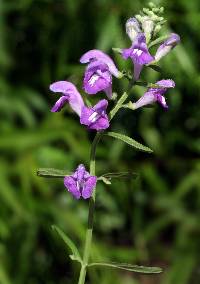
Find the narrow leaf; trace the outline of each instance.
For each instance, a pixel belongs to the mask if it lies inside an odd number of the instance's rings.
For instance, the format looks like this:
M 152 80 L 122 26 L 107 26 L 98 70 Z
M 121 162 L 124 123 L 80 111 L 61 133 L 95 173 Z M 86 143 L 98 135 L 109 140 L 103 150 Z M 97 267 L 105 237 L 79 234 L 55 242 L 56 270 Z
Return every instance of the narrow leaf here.
M 112 48 L 113 51 L 117 53 L 122 54 L 122 49 L 120 48 Z
M 41 177 L 52 178 L 64 178 L 65 176 L 71 174 L 65 170 L 61 170 L 52 168 L 41 168 L 37 170 L 37 175 Z
M 123 263 L 117 263 L 113 262 L 109 263 L 103 262 L 95 262 L 97 263 L 92 263 L 87 266 L 104 266 L 114 268 L 125 270 L 138 273 L 149 274 L 161 273 L 162 272 L 162 268 L 156 267 L 148 267 L 135 265 Z
M 76 260 L 80 262 L 82 261 L 81 258 L 81 257 L 78 250 L 76 246 L 70 238 L 59 228 L 55 225 L 52 225 L 52 229 L 55 230 L 65 243 L 71 250 L 72 251 L 72 255 L 70 255 L 70 256 L 72 260 Z
M 160 66 L 154 64 L 148 65 L 146 66 L 152 69 L 157 72 L 162 73 L 162 70 Z
M 151 153 L 154 152 L 151 149 L 145 146 L 131 138 L 125 135 L 113 132 L 109 132 L 105 134 L 109 136 L 120 140 L 137 149 L 143 151 Z
M 98 180 L 100 180 L 104 182 L 105 184 L 110 185 L 111 183 L 110 179 L 107 178 L 103 176 L 99 177 Z
M 154 46 L 155 45 L 159 44 L 163 42 L 170 37 L 168 36 L 170 35 L 164 35 L 166 36 L 162 36 L 156 39 L 150 43 L 148 47 L 150 48 Z
M 118 178 L 116 179 L 121 178 L 129 178 L 127 179 L 137 178 L 138 176 L 138 174 L 134 172 L 113 172 L 111 173 L 107 173 L 102 175 L 101 177 L 103 177 L 107 179 Z

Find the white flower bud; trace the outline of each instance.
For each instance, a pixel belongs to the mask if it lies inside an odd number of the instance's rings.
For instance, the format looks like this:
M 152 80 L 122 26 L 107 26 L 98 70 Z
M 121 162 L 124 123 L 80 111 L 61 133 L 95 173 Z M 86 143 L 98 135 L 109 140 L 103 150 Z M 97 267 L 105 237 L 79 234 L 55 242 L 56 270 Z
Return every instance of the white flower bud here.
M 155 25 L 153 20 L 147 17 L 147 18 L 143 20 L 142 25 L 143 31 L 144 31 L 147 43 L 150 41 L 152 34 L 154 30 Z
M 142 32 L 141 31 L 139 23 L 136 19 L 137 18 L 131 18 L 127 20 L 126 25 L 126 32 L 131 40 L 133 42 L 138 33 Z

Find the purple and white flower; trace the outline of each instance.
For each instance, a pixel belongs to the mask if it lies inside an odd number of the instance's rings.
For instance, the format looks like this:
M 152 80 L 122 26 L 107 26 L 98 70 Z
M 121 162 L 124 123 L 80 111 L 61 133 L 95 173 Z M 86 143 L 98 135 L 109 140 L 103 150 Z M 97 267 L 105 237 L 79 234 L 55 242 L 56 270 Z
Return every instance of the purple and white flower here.
M 80 94 L 76 88 L 71 82 L 65 81 L 59 81 L 50 85 L 50 90 L 53 92 L 57 93 L 61 93 L 63 94 L 53 107 L 51 110 L 53 112 L 59 112 L 63 107 L 65 103 L 69 103 L 71 108 L 80 116 L 81 114 L 82 109 L 84 105 L 83 99 L 82 98 Z
M 141 30 L 140 25 L 136 18 L 132 17 L 134 18 L 129 18 L 126 23 L 126 32 L 132 42 L 133 42 L 138 34 L 139 33 L 141 33 Z
M 50 85 L 50 90 L 54 92 L 58 92 L 64 94 L 61 97 L 55 104 L 51 111 L 54 112 L 58 112 L 62 109 L 65 104 L 66 103 L 70 103 L 69 104 L 73 110 L 77 113 L 80 118 L 80 123 L 87 126 L 88 129 L 92 130 L 96 130 L 98 131 L 107 129 L 109 126 L 109 121 L 108 117 L 106 113 L 106 109 L 108 105 L 108 101 L 104 99 L 105 100 L 100 100 L 95 106 L 91 107 L 87 107 L 84 103 L 82 98 L 80 94 L 76 88 L 72 83 L 65 81 L 59 81 Z
M 155 56 L 155 61 L 159 61 L 162 57 L 168 54 L 172 49 L 176 47 L 177 43 L 178 45 L 180 41 L 180 36 L 178 34 L 172 33 L 167 40 L 162 43 L 158 49 Z
M 118 78 L 122 75 L 121 74 L 115 65 L 113 61 L 108 55 L 103 52 L 99 50 L 91 50 L 87 52 L 80 58 L 80 63 L 89 63 L 86 69 L 84 78 L 84 82 L 83 86 L 86 93 L 93 95 L 97 93 L 97 92 L 104 91 L 110 100 L 112 96 L 112 75 Z
M 128 59 L 130 57 L 132 60 L 134 64 L 134 79 L 137 80 L 138 80 L 142 69 L 144 65 L 148 64 L 153 61 L 154 61 L 154 57 L 149 53 L 148 48 L 146 43 L 146 39 L 144 34 L 143 33 L 139 33 L 136 37 L 132 45 L 129 49 L 123 49 L 122 51 L 122 55 L 124 59 Z
M 173 80 L 167 79 L 168 80 L 163 80 L 156 82 L 157 88 L 149 88 L 145 94 L 135 103 L 134 104 L 134 109 L 137 109 L 146 105 L 151 104 L 155 102 L 158 102 L 163 108 L 168 109 L 168 106 L 165 99 L 164 95 L 168 88 L 173 88 L 175 87 L 175 83 Z
M 80 123 L 88 126 L 89 129 L 94 129 L 98 131 L 100 130 L 107 129 L 109 126 L 109 122 L 108 117 L 106 113 L 106 110 L 108 105 L 108 101 L 104 99 L 102 100 L 100 100 L 96 105 L 91 108 L 90 106 L 90 108 L 86 106 L 83 107 L 82 112 L 80 119 Z
M 65 176 L 64 180 L 64 184 L 65 186 L 68 190 L 76 199 L 80 199 L 81 196 L 83 199 L 87 199 L 91 197 L 94 189 L 95 189 L 97 181 L 97 177 L 95 176 L 91 176 L 86 170 L 84 165 L 80 164 L 77 168 L 75 172 L 71 175 L 69 176 Z

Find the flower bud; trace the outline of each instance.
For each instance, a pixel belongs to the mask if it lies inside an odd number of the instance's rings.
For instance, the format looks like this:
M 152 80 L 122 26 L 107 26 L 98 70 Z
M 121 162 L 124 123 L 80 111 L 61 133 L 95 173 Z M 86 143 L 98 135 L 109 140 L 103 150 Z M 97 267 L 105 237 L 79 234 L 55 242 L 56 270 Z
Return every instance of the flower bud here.
M 131 18 L 127 20 L 126 25 L 126 32 L 131 40 L 133 42 L 137 35 L 137 34 L 141 32 L 140 26 L 138 20 L 137 22 L 136 18 Z
M 158 34 L 162 28 L 162 26 L 158 24 L 158 26 L 157 24 L 154 30 L 154 36 Z
M 145 34 L 147 44 L 150 41 L 154 28 L 155 25 L 153 20 L 148 17 L 147 17 L 143 19 L 142 26 L 143 30 Z
M 155 60 L 158 61 L 164 56 L 168 54 L 180 41 L 180 36 L 178 34 L 172 33 L 167 40 L 162 43 L 164 44 L 161 44 L 157 51 L 155 56 Z

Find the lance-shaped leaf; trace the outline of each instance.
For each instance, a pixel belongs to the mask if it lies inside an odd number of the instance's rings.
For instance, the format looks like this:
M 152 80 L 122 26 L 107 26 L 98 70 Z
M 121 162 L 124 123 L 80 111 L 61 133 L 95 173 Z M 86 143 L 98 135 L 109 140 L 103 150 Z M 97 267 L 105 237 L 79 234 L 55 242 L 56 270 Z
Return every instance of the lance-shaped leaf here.
M 123 263 L 117 263 L 113 262 L 109 263 L 105 262 L 95 262 L 97 263 L 92 263 L 88 265 L 89 267 L 94 266 L 102 266 L 114 268 L 125 270 L 138 273 L 149 274 L 153 274 L 160 273 L 162 272 L 162 268 L 156 267 L 148 267 L 135 265 Z
M 120 140 L 137 149 L 143 151 L 151 153 L 154 152 L 151 149 L 145 146 L 131 138 L 125 135 L 118 133 L 112 132 L 108 132 L 105 134 L 109 136 Z
M 148 67 L 159 73 L 162 73 L 162 68 L 159 66 L 155 64 L 151 64 L 146 66 Z
M 134 172 L 115 172 L 111 173 L 108 173 L 104 174 L 99 177 L 98 176 L 98 180 L 102 181 L 106 184 L 109 185 L 111 184 L 111 180 L 114 179 L 134 179 L 138 177 L 138 174 Z
M 66 171 L 67 170 L 62 170 L 51 168 L 41 168 L 37 170 L 37 175 L 41 177 L 52 178 L 63 178 L 68 175 L 70 175 L 70 172 Z
M 164 35 L 166 36 L 162 36 L 156 39 L 150 43 L 148 47 L 150 48 L 161 43 L 167 39 L 168 39 L 169 35 Z
M 71 259 L 74 260 L 81 262 L 82 262 L 82 260 L 78 250 L 76 246 L 70 238 L 59 228 L 55 225 L 52 225 L 52 229 L 55 230 L 65 243 L 71 250 L 72 254 L 70 256 Z

